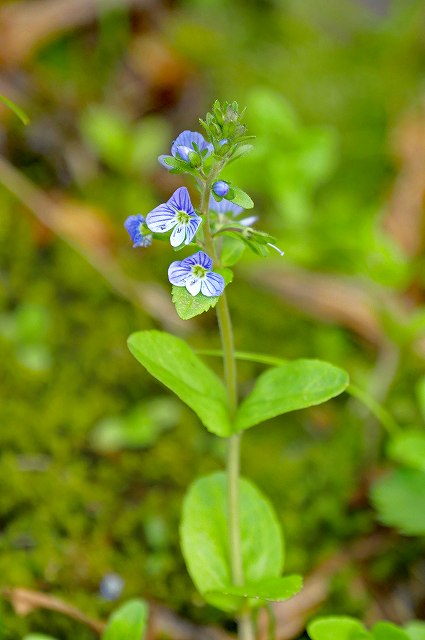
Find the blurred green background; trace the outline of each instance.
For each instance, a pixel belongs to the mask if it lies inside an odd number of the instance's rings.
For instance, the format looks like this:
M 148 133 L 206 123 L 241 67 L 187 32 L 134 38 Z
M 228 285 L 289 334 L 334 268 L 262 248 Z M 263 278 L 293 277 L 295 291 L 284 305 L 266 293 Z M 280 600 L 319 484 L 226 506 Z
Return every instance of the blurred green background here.
M 59 596 L 94 617 L 105 618 L 114 606 L 98 590 L 104 575 L 117 572 L 125 582 L 121 598 L 144 595 L 201 624 L 220 622 L 231 630 L 233 624 L 200 600 L 187 576 L 178 547 L 178 523 L 182 497 L 193 477 L 223 466 L 224 444 L 205 432 L 194 416 L 143 371 L 125 348 L 129 332 L 158 327 L 184 337 L 195 348 L 219 346 L 214 313 L 183 324 L 171 305 L 166 274 L 171 257 L 165 242 L 144 250 L 133 250 L 122 224 L 128 215 L 148 212 L 181 184 L 182 177 L 169 175 L 156 161 L 182 129 L 200 130 L 197 121 L 217 98 L 246 104 L 249 132 L 257 136 L 255 150 L 224 174 L 253 196 L 261 228 L 275 235 L 286 256 L 264 260 L 247 254 L 228 293 L 238 348 L 284 357 L 321 357 L 347 369 L 354 381 L 388 409 L 403 427 L 424 429 L 425 391 L 423 381 L 425 348 L 424 265 L 425 121 L 425 6 L 422 0 L 233 0 L 162 0 L 20 0 L 0 5 L 0 93 L 20 105 L 30 116 L 28 127 L 0 103 L 0 571 L 2 587 L 24 587 Z M 370 485 L 396 464 L 387 457 L 387 434 L 355 401 L 343 397 L 324 406 L 276 419 L 245 435 L 242 470 L 272 498 L 286 533 L 288 570 L 314 576 L 325 559 L 340 558 L 336 569 L 327 574 L 323 596 L 299 618 L 299 628 L 291 637 L 302 637 L 303 622 L 316 611 L 361 615 L 366 621 L 387 617 L 399 622 L 425 615 L 424 531 L 412 531 L 394 516 L 377 512 L 369 497 Z M 43 630 L 60 638 L 93 639 L 93 632 L 61 615 L 38 610 L 19 618 L 6 597 L 0 600 L 0 639 L 20 638 L 30 630 Z M 247 390 L 261 366 L 240 363 L 241 393 Z M 424 505 L 423 501 L 411 505 L 413 515 Z M 389 508 L 396 500 L 385 494 Z M 218 359 L 209 362 L 220 372 Z

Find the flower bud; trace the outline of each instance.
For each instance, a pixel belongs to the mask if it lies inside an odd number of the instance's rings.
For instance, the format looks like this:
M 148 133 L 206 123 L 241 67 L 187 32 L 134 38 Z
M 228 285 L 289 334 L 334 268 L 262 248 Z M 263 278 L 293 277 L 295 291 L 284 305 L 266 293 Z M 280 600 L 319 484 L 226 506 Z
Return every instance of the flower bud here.
M 230 187 L 229 183 L 226 182 L 222 180 L 218 180 L 220 181 L 217 181 L 213 184 L 212 189 L 215 195 L 219 197 L 224 197 L 229 193 Z

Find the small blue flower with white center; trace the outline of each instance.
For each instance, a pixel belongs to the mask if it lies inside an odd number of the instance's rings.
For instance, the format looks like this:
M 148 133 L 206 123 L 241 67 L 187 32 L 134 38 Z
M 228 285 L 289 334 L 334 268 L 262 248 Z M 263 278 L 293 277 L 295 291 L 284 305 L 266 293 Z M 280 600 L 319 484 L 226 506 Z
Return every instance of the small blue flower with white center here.
M 230 214 L 232 218 L 237 218 L 244 210 L 243 208 L 229 201 L 224 199 L 219 202 L 218 203 L 211 194 L 209 204 L 209 209 L 217 213 L 220 221 L 223 222 L 228 216 Z M 238 220 L 239 224 L 246 226 L 250 226 L 258 220 L 258 216 L 250 216 L 240 220 Z
M 208 297 L 219 296 L 223 292 L 225 285 L 223 277 L 211 270 L 212 266 L 212 260 L 207 254 L 202 251 L 198 251 L 197 253 L 181 261 L 176 261 L 171 264 L 168 270 L 168 279 L 174 285 L 180 287 L 185 287 L 192 296 L 196 296 L 199 292 Z
M 155 233 L 164 233 L 173 229 L 170 239 L 170 242 L 173 247 L 177 247 L 183 244 L 189 244 L 193 239 L 202 220 L 196 213 L 192 205 L 187 187 L 181 187 L 176 190 L 168 201 L 158 206 L 149 213 L 146 218 L 146 223 L 149 229 Z
M 216 196 L 221 197 L 225 197 L 228 193 L 230 189 L 230 185 L 226 181 L 220 180 L 215 182 L 212 186 L 212 190 Z
M 206 142 L 205 138 L 200 133 L 187 130 L 185 130 L 174 141 L 171 148 L 171 156 L 167 155 L 161 155 L 158 159 L 161 165 L 170 170 L 172 167 L 166 163 L 165 159 L 174 157 L 175 158 L 190 163 L 190 154 L 197 154 L 206 151 L 205 158 L 213 152 L 213 145 Z
M 146 247 L 152 245 L 152 234 L 148 232 L 148 228 L 146 224 L 145 219 L 140 213 L 136 215 L 132 215 L 127 218 L 124 225 L 133 243 L 133 247 Z

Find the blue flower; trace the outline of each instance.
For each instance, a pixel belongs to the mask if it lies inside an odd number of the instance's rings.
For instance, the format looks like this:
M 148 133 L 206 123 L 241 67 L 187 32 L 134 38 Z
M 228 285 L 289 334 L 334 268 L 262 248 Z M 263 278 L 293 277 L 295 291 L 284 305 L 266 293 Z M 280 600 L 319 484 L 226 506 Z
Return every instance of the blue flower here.
M 208 152 L 204 155 L 207 156 L 213 151 L 213 145 L 206 142 L 205 138 L 200 133 L 187 130 L 184 130 L 174 141 L 171 148 L 171 156 L 167 155 L 163 155 L 159 156 L 158 161 L 166 168 L 170 170 L 172 167 L 165 162 L 166 157 L 167 158 L 173 157 L 186 162 L 190 162 L 190 158 L 189 153 L 192 152 L 197 153 L 198 151 L 201 153 L 206 150 Z M 194 146 L 194 143 L 197 147 L 197 150 Z
M 244 210 L 243 208 L 229 201 L 224 199 L 219 202 L 218 203 L 211 194 L 209 204 L 209 209 L 213 211 L 218 214 L 219 219 L 222 221 L 230 214 L 232 218 L 235 218 L 241 214 Z M 238 221 L 240 225 L 246 226 L 250 226 L 258 220 L 258 216 L 250 216 Z
M 173 229 L 170 239 L 170 242 L 173 247 L 179 247 L 182 243 L 189 244 L 192 240 L 201 222 L 202 218 L 196 214 L 192 205 L 187 187 L 181 187 L 176 190 L 168 201 L 160 205 L 151 211 L 146 218 L 146 223 L 149 229 L 155 233 L 164 233 Z
M 136 215 L 132 215 L 127 218 L 124 224 L 125 227 L 130 236 L 133 243 L 133 247 L 146 247 L 152 244 L 152 233 L 146 233 L 147 227 L 145 222 L 145 218 L 140 214 Z
M 222 180 L 218 180 L 220 181 L 217 181 L 213 184 L 212 189 L 216 196 L 221 197 L 225 197 L 228 193 L 230 189 L 230 184 Z
M 207 297 L 218 296 L 223 292 L 225 284 L 223 277 L 221 275 L 211 271 L 212 265 L 212 261 L 210 257 L 202 251 L 198 251 L 197 253 L 181 261 L 176 261 L 171 264 L 168 270 L 168 277 L 170 282 L 174 285 L 181 287 L 186 287 L 187 291 L 194 297 L 200 292 Z

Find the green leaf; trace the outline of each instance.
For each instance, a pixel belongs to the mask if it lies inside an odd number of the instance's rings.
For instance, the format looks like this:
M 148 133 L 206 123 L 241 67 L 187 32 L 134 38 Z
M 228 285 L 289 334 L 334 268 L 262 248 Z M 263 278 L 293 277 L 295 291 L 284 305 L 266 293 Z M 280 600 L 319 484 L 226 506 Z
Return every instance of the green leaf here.
M 404 629 L 407 633 L 410 640 L 425 640 L 425 622 L 416 620 L 413 620 L 405 625 Z
M 230 267 L 237 263 L 240 259 L 244 253 L 245 247 L 244 243 L 236 236 L 232 237 L 224 234 L 222 243 L 221 264 L 225 267 Z
M 378 519 L 386 525 L 395 527 L 405 534 L 410 535 L 425 535 L 425 473 L 417 470 L 402 468 L 394 471 L 376 482 L 371 489 L 371 499 L 378 513 Z
M 228 437 L 232 433 L 227 406 L 227 394 L 222 382 L 195 354 L 189 346 L 182 340 L 167 333 L 158 331 L 143 331 L 132 334 L 128 340 L 128 345 L 131 352 L 150 374 L 171 390 L 196 413 L 206 428 L 217 435 L 223 437 Z
M 199 292 L 196 296 L 192 296 L 185 287 L 179 287 L 174 285 L 172 288 L 172 299 L 179 317 L 185 320 L 190 319 L 205 312 L 214 307 L 218 303 L 219 296 L 208 297 Z M 226 285 L 232 281 L 233 275 L 232 271 L 226 268 L 224 269 L 216 269 L 215 271 L 223 276 Z
M 207 601 L 217 607 L 226 611 L 236 611 L 240 606 L 242 601 L 240 597 L 222 594 L 231 582 L 231 569 L 229 561 L 229 552 L 227 506 L 227 479 L 225 473 L 219 472 L 197 479 L 191 486 L 184 500 L 182 521 L 180 530 L 182 551 L 190 574 L 195 585 Z M 280 576 L 283 566 L 283 538 L 277 518 L 269 502 L 254 485 L 244 479 L 240 479 L 240 515 L 242 547 L 242 557 L 244 576 L 248 585 L 254 584 Z
M 254 203 L 248 194 L 238 187 L 237 187 L 232 184 L 231 189 L 233 192 L 232 202 L 244 208 L 245 209 L 249 209 L 254 207 Z
M 101 640 L 144 640 L 148 623 L 148 606 L 144 601 L 135 599 L 127 602 L 112 614 L 104 631 L 101 636 Z
M 287 412 L 319 404 L 341 393 L 349 384 L 348 373 L 328 363 L 317 360 L 303 360 L 288 361 L 280 366 L 269 370 L 260 375 L 252 391 L 243 401 L 238 410 L 236 418 L 236 430 L 238 431 L 248 428 L 266 420 Z
M 307 630 L 311 640 L 354 640 L 371 637 L 361 622 L 351 617 L 339 616 L 330 616 L 328 617 L 318 618 L 314 620 L 308 625 Z
M 394 624 L 389 622 L 378 622 L 372 627 L 371 632 L 374 640 L 410 640 L 409 636 L 406 631 Z
M 388 456 L 392 459 L 411 468 L 420 470 L 425 472 L 425 430 L 412 430 L 411 430 L 399 434 L 391 439 L 388 446 Z
M 263 601 L 283 601 L 292 597 L 301 591 L 303 582 L 302 577 L 298 575 L 291 575 L 287 576 L 274 578 L 269 578 L 253 584 L 246 584 L 242 586 L 228 585 L 219 592 L 226 595 L 237 596 L 245 598 L 253 598 Z M 216 591 L 208 595 L 217 595 Z
M 6 97 L 0 94 L 0 99 L 21 121 L 24 125 L 28 125 L 30 120 L 28 116 L 22 108 L 17 105 L 12 101 Z

